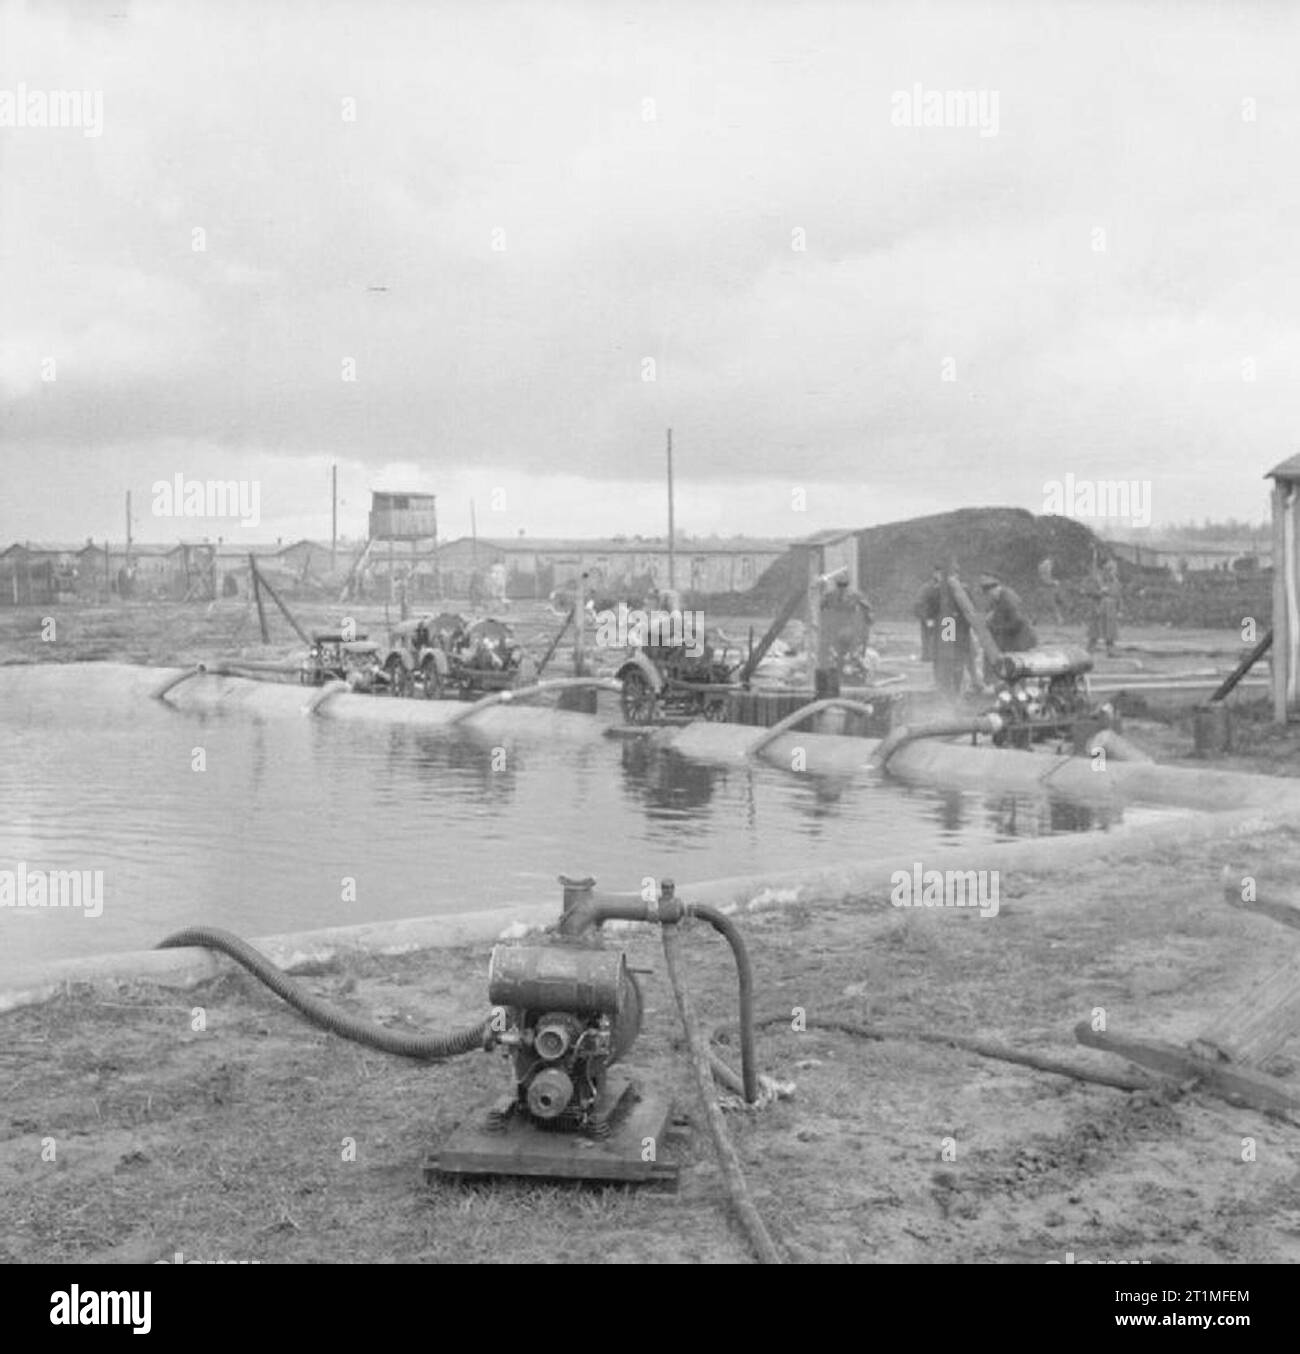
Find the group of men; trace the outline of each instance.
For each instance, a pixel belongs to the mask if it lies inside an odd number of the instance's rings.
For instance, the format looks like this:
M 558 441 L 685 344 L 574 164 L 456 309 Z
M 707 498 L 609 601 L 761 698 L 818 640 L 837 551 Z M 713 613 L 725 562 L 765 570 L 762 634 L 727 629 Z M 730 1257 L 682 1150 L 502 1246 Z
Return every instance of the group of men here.
M 962 608 L 958 606 L 949 579 L 955 579 L 960 586 L 954 566 L 939 565 L 919 592 L 914 611 L 921 625 L 922 658 L 935 664 L 936 684 L 959 695 L 968 675 L 971 685 L 982 685 L 976 671 L 970 623 Z M 1038 647 L 1038 635 L 1017 593 L 993 574 L 983 574 L 979 585 L 985 609 L 984 620 L 994 644 L 1004 653 L 1022 652 Z M 1087 646 L 1090 654 L 1103 642 L 1108 655 L 1114 655 L 1122 594 L 1117 563 L 1112 558 L 1100 567 L 1094 564 L 1083 589 L 1089 604 Z M 1052 607 L 1061 621 L 1056 582 L 1048 560 L 1039 575 L 1050 583 Z
M 976 665 L 970 622 L 955 600 L 949 580 L 957 577 L 954 569 L 938 565 L 917 600 L 916 613 L 922 624 L 922 656 L 935 664 L 936 683 L 958 695 L 967 682 L 978 689 L 990 675 L 987 671 L 982 679 Z M 821 599 L 819 673 L 833 685 L 839 676 L 856 676 L 869 640 L 873 612 L 867 600 L 841 575 L 824 591 Z M 1019 652 L 1038 647 L 1038 637 L 1016 592 L 991 573 L 980 577 L 986 624 L 994 642 L 1002 652 Z M 835 694 L 828 689 L 818 694 Z
M 979 690 L 985 682 L 976 666 L 970 619 L 954 594 L 953 582 L 962 587 L 954 567 L 939 565 L 920 591 L 914 609 L 921 626 L 922 658 L 934 664 L 936 685 L 958 696 L 967 684 Z M 979 583 L 985 609 L 984 622 L 994 642 L 1002 652 L 1020 652 L 1037 647 L 1038 637 L 1017 593 L 993 574 L 984 574 Z

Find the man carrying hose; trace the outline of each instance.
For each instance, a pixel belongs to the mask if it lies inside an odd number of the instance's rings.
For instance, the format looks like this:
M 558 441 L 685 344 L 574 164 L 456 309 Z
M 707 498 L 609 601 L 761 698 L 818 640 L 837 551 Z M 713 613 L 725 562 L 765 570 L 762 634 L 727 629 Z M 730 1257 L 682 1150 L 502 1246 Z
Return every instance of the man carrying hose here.
M 940 576 L 938 613 L 934 634 L 932 655 L 936 687 L 956 697 L 961 697 L 968 677 L 971 688 L 978 689 L 982 686 L 976 665 L 970 624 L 957 602 L 951 583 L 961 584 L 955 565 L 935 571 Z
M 987 608 L 986 621 L 992 638 L 1002 652 L 1022 652 L 1038 647 L 1038 636 L 1024 613 L 1023 605 L 1017 594 L 993 575 L 985 574 L 981 579 L 981 586 Z

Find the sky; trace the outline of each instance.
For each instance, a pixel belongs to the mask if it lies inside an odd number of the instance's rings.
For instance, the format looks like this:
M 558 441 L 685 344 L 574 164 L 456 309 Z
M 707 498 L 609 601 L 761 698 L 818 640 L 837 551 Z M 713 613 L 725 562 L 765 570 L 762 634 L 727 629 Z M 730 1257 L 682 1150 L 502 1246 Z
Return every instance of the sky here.
M 1145 486 L 1151 524 L 1266 514 L 1268 468 L 1300 450 L 1300 272 L 1292 259 L 1300 202 L 1300 84 L 1294 77 L 1300 7 L 1281 4 L 566 3 L 104 3 L 0 5 L 0 540 L 122 538 L 128 489 L 137 540 L 329 538 L 331 466 L 338 465 L 341 533 L 363 535 L 371 488 L 437 493 L 442 536 L 495 536 L 660 534 L 666 529 L 665 440 L 672 428 L 679 531 L 788 537 L 977 505 L 1044 508 L 1049 485 L 1122 481 Z M 153 486 L 176 478 L 256 483 L 259 521 L 168 515 Z

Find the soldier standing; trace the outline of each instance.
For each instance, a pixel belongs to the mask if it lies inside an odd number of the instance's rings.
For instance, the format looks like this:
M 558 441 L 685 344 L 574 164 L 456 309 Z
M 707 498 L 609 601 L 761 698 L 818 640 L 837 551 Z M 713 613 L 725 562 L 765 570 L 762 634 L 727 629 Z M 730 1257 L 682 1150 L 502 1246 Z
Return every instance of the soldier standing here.
M 939 624 L 943 611 L 943 598 L 945 571 L 943 567 L 937 566 L 919 592 L 913 609 L 921 628 L 921 660 L 933 662 L 936 657 L 936 642 Z
M 1117 562 L 1113 557 L 1108 559 L 1103 571 L 1102 634 L 1108 656 L 1114 656 L 1118 635 L 1118 624 L 1122 599 L 1122 590 Z
M 934 647 L 935 683 L 938 688 L 949 691 L 954 697 L 960 697 L 967 680 L 972 688 L 978 689 L 982 686 L 976 665 L 971 626 L 956 600 L 952 583 L 960 584 L 955 565 L 949 570 L 940 570 L 939 617 L 935 632 Z
M 1117 638 L 1117 624 L 1122 593 L 1116 561 L 1112 557 L 1100 571 L 1095 564 L 1090 572 L 1085 589 L 1089 604 L 1087 647 L 1089 653 L 1095 652 L 1099 643 L 1104 643 L 1108 657 L 1114 655 Z
M 859 666 L 865 674 L 865 651 L 869 642 L 872 613 L 870 605 L 862 594 L 849 587 L 847 577 L 841 575 L 830 593 L 823 596 L 821 602 L 820 648 L 817 665 L 820 672 L 834 674 L 831 682 L 835 688 L 818 694 L 838 694 L 839 677 Z
M 1065 623 L 1060 604 L 1060 582 L 1054 577 L 1052 557 L 1047 556 L 1039 563 L 1038 570 L 1040 582 L 1047 591 L 1053 611 L 1055 624 L 1060 625 Z

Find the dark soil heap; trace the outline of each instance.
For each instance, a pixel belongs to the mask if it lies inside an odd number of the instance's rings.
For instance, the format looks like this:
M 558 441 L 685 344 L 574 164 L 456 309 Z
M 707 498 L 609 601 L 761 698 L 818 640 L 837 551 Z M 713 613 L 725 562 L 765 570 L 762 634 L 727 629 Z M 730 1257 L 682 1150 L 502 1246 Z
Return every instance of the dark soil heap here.
M 910 617 L 917 592 L 938 564 L 955 563 L 962 578 L 972 587 L 984 571 L 994 573 L 1015 590 L 1033 611 L 1048 601 L 1038 573 L 1043 558 L 1052 558 L 1054 575 L 1067 595 L 1077 591 L 1093 562 L 1094 550 L 1100 560 L 1107 557 L 1106 547 L 1090 528 L 1063 516 L 1035 516 L 1026 510 L 1011 508 L 969 508 L 865 529 L 858 533 L 860 579 L 878 617 Z M 763 574 L 752 593 L 758 611 L 774 611 L 796 585 L 794 555 L 781 558 Z

